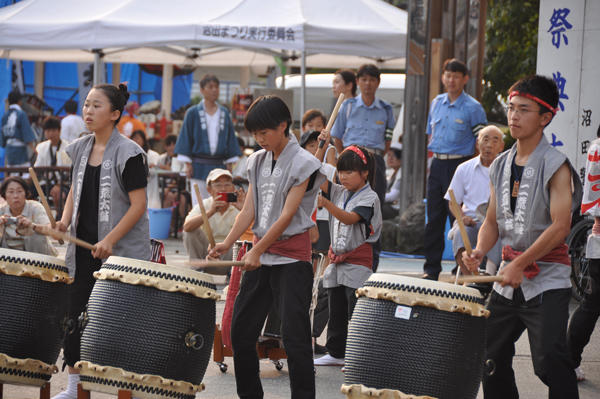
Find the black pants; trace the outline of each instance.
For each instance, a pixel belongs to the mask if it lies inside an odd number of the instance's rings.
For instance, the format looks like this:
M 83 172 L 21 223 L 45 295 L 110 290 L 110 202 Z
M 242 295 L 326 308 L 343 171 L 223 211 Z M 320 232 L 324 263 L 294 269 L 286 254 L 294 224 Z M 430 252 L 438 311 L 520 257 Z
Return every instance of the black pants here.
M 79 326 L 78 318 L 85 309 L 87 305 L 96 280 L 93 276 L 93 273 L 99 270 L 102 265 L 101 259 L 97 259 L 93 258 L 89 249 L 78 247 L 76 249 L 76 269 L 74 282 L 69 285 L 70 296 L 69 313 L 69 323 L 72 323 L 73 328 L 72 332 L 67 332 L 64 341 L 64 358 L 67 365 L 73 367 L 80 359 L 80 343 L 82 332 L 83 332 Z
M 337 287 L 328 289 L 329 307 L 329 322 L 327 336 L 328 337 L 326 346 L 330 355 L 335 358 L 345 358 L 345 354 L 349 320 L 350 320 L 357 301 L 355 293 L 357 289 L 344 286 Z
M 424 272 L 432 276 L 437 277 L 442 269 L 441 263 L 443 254 L 445 247 L 445 227 L 447 218 L 450 217 L 450 226 L 454 222 L 454 218 L 448 208 L 448 203 L 444 198 L 458 165 L 470 159 L 470 157 L 448 160 L 441 160 L 434 158 L 431 165 L 429 177 L 427 183 L 427 222 L 425 230 L 424 245 L 424 252 L 426 261 L 424 267 Z
M 385 201 L 385 196 L 387 187 L 387 183 L 385 171 L 386 171 L 386 166 L 385 161 L 383 157 L 379 155 L 374 155 L 376 162 L 376 171 L 374 181 L 374 185 L 373 189 L 376 193 L 380 201 L 380 207 Z M 379 238 L 376 242 L 372 243 L 373 259 L 373 265 L 372 270 L 374 274 L 378 267 L 380 254 L 381 250 L 381 234 Z
M 309 313 L 312 291 L 313 273 L 311 264 L 307 262 L 297 262 L 291 264 L 267 266 L 264 265 L 253 271 L 245 273 L 235 302 L 232 319 L 231 334 L 238 397 L 245 399 L 261 399 L 264 395 L 259 375 L 259 361 L 256 344 L 269 310 L 273 302 L 281 319 L 281 331 L 283 343 L 287 355 L 292 399 L 315 398 L 315 382 Z
M 549 387 L 549 399 L 579 399 L 576 377 L 572 361 L 566 345 L 566 332 L 569 313 L 568 309 L 571 296 L 571 288 L 546 291 L 525 303 L 521 289 L 516 289 L 511 303 L 496 293 L 492 294 L 488 307 L 490 315 L 486 322 L 487 332 L 487 358 L 493 360 L 497 369 L 491 376 L 483 375 L 483 389 L 485 399 L 519 399 L 512 363 L 515 352 L 515 343 L 527 328 L 535 374 Z
M 600 259 L 590 259 L 589 263 L 590 281 L 581 303 L 572 315 L 567 334 L 567 342 L 575 368 L 580 366 L 582 358 L 582 354 L 585 347 L 589 342 L 597 321 L 600 316 Z

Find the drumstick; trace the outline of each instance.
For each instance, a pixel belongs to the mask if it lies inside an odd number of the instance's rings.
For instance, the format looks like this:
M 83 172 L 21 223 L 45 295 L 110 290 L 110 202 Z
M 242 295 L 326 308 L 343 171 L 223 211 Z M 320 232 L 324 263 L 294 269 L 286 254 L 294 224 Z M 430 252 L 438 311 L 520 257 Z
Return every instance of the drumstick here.
M 73 237 L 65 233 L 60 232 L 56 231 L 49 232 L 48 226 L 38 225 L 34 225 L 34 227 L 42 227 L 43 235 L 53 235 L 58 236 L 63 239 L 72 242 L 77 245 L 90 250 L 97 250 L 96 246 L 75 237 Z
M 454 215 L 458 224 L 461 235 L 463 239 L 465 250 L 469 257 L 472 253 L 472 249 L 467 232 L 465 227 L 461 215 L 463 215 L 457 202 L 452 188 L 451 187 L 448 191 L 450 195 Z M 471 273 L 476 276 L 480 274 L 476 270 Z M 457 269 L 457 271 L 457 281 L 459 274 Z M 458 284 L 458 282 L 455 283 Z
M 56 227 L 56 222 L 53 216 L 46 198 L 37 178 L 37 176 L 33 168 L 30 167 L 29 170 L 32 180 L 38 192 L 41 201 L 44 207 L 53 229 Z M 59 239 L 59 244 L 64 244 L 63 239 Z
M 189 260 L 191 261 L 175 262 L 173 263 L 180 264 L 185 265 L 185 266 L 198 268 L 199 267 L 219 267 L 240 266 L 244 266 L 246 262 L 242 261 L 219 261 L 197 260 Z
M 480 275 L 478 276 L 469 276 L 461 277 L 455 280 L 454 279 L 446 280 L 440 280 L 440 282 L 452 283 L 457 280 L 457 284 L 472 283 L 478 283 L 497 282 L 501 282 L 505 279 L 503 275 L 493 276 Z
M 216 244 L 214 238 L 209 222 L 209 219 L 206 213 L 206 211 L 203 204 L 203 200 L 198 186 L 196 182 L 193 185 L 197 198 L 198 202 L 202 215 L 208 238 L 212 248 L 214 248 Z
M 330 131 L 333 126 L 334 123 L 338 113 L 339 109 L 345 98 L 345 96 L 342 92 L 338 98 L 337 102 L 332 113 L 325 130 L 328 135 Z M 324 144 L 325 144 L 325 140 L 321 140 L 319 144 L 319 148 L 323 148 Z

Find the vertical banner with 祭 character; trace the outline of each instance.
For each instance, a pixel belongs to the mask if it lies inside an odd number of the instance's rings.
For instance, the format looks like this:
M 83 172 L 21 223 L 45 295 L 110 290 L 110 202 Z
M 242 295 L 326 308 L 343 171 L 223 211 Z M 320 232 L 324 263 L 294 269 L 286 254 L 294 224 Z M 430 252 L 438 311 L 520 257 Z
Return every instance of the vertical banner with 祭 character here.
M 578 171 L 583 184 L 588 150 L 591 142 L 597 138 L 597 133 L 600 129 L 600 92 L 597 88 L 597 66 L 600 61 L 600 54 L 597 50 L 597 44 L 600 39 L 600 2 L 592 0 L 542 0 L 540 8 L 537 73 L 552 76 L 557 83 L 560 91 L 560 111 L 545 131 L 548 139 L 556 148 L 564 152 Z
M 581 149 L 578 140 L 573 139 L 577 136 L 577 130 L 580 113 L 579 100 L 580 95 L 582 55 L 584 42 L 584 25 L 586 0 L 542 0 L 540 6 L 538 44 L 537 73 L 552 77 L 558 85 L 560 95 L 559 100 L 559 111 L 545 131 L 546 136 L 550 143 L 568 156 L 572 164 L 577 167 L 581 157 L 581 162 L 585 165 L 585 160 L 581 156 Z

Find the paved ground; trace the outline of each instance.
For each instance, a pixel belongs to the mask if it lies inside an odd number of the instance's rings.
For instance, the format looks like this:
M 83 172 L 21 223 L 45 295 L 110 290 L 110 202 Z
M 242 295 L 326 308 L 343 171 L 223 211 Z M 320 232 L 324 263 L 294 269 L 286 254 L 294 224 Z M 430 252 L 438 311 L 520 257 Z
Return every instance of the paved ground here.
M 526 335 L 517 342 L 517 353 L 513 363 L 521 398 L 538 399 L 547 398 L 548 391 L 544 384 L 533 373 L 528 341 Z M 582 368 L 586 372 L 587 380 L 579 384 L 580 398 L 585 399 L 600 398 L 600 327 L 593 337 L 584 354 Z M 207 389 L 197 395 L 197 399 L 237 398 L 235 387 L 235 376 L 233 370 L 232 359 L 226 359 L 230 369 L 226 373 L 222 373 L 213 361 L 209 365 L 204 380 Z M 290 398 L 287 364 L 282 371 L 277 371 L 274 365 L 264 359 L 261 363 L 261 375 L 266 399 Z M 344 381 L 344 375 L 341 371 L 341 367 L 318 367 L 316 376 L 317 398 L 344 398 L 339 390 Z M 422 261 L 383 259 L 379 271 L 398 273 L 415 277 L 421 275 Z M 9 385 L 4 387 L 4 398 L 37 398 L 40 392 L 34 388 Z M 168 262 L 184 261 L 187 257 L 180 239 L 170 239 L 166 242 Z M 52 397 L 64 390 L 67 384 L 67 372 L 61 372 L 51 379 Z M 221 300 L 217 305 L 217 319 L 221 320 L 224 304 Z M 98 399 L 108 399 L 111 395 L 92 393 L 92 397 Z M 222 294 L 224 280 L 223 277 L 215 277 Z M 451 263 L 444 263 L 444 272 L 449 273 L 452 267 Z M 577 302 L 571 302 L 571 313 L 576 308 Z M 387 359 L 381 359 L 381 366 L 385 367 Z M 320 337 L 319 342 L 324 345 L 324 337 Z M 480 391 L 478 399 L 484 398 Z M 59 359 L 57 364 L 61 365 L 63 360 Z

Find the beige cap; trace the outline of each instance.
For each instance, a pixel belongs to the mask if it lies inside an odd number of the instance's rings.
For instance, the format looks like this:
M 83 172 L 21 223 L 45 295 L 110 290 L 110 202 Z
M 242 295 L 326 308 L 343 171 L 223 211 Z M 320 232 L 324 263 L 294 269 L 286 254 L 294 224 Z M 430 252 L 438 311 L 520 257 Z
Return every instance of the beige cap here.
M 209 174 L 206 179 L 206 184 L 208 185 L 213 181 L 217 180 L 219 177 L 223 176 L 227 176 L 232 179 L 233 179 L 233 177 L 231 173 L 227 170 L 219 168 L 215 169 L 213 169 Z

